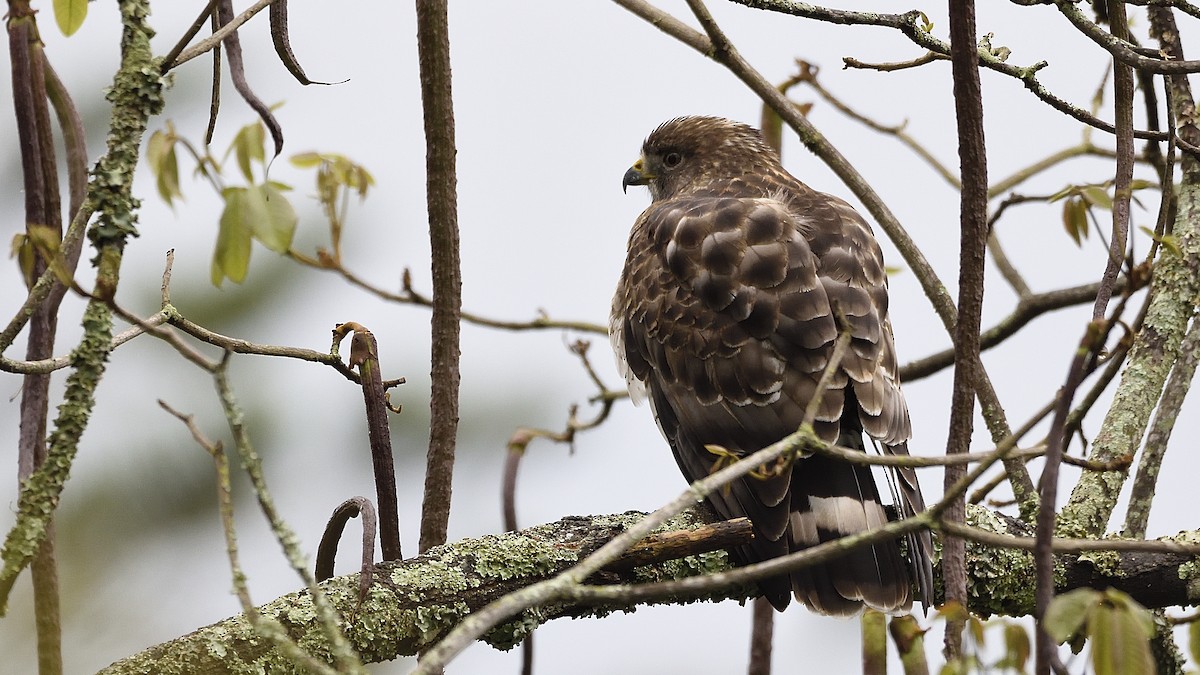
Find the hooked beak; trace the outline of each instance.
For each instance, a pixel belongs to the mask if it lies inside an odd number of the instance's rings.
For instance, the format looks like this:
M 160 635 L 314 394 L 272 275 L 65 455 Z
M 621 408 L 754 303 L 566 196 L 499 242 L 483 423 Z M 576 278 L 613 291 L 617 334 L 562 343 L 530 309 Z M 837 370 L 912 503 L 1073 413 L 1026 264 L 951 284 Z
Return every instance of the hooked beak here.
M 622 180 L 622 191 L 627 193 L 628 186 L 633 185 L 646 185 L 656 176 L 646 173 L 643 159 L 638 159 L 625 173 Z

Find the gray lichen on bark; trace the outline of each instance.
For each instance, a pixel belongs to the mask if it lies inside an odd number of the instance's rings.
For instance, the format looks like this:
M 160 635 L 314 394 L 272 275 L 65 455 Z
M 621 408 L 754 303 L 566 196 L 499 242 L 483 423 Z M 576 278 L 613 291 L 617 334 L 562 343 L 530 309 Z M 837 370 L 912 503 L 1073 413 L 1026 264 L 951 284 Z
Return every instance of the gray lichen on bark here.
M 358 573 L 337 577 L 321 585 L 340 615 L 345 634 L 365 662 L 379 662 L 417 653 L 437 642 L 467 615 L 505 594 L 561 573 L 645 515 L 636 511 L 613 515 L 564 518 L 556 522 L 500 535 L 489 535 L 435 548 L 416 558 L 376 566 L 373 585 L 360 603 Z M 112 664 L 104 673 L 114 675 L 135 673 L 298 672 L 298 668 L 276 653 L 240 614 Z M 1176 554 L 1133 555 L 1122 552 L 1114 565 L 1097 565 L 1074 554 L 1057 558 L 1056 581 L 1060 591 L 1081 585 L 1129 587 L 1152 585 L 1162 592 L 1141 598 L 1149 607 L 1200 601 L 1193 571 L 1192 558 Z M 1025 615 L 1033 610 L 1032 559 L 1030 552 L 969 543 L 967 556 L 969 603 L 975 613 Z M 295 592 L 260 607 L 263 617 L 279 621 L 299 645 L 316 657 L 330 659 L 328 643 L 306 592 Z M 588 582 L 634 584 L 672 580 L 734 569 L 726 552 L 718 551 L 618 572 L 603 572 Z M 483 639 L 498 649 L 512 648 L 537 626 L 559 617 L 598 616 L 635 609 L 630 605 L 586 607 L 550 604 L 522 612 L 488 632 Z M 1021 522 L 973 505 L 968 510 L 968 523 L 975 527 L 1007 535 L 1029 536 Z M 656 602 L 675 604 L 699 601 L 750 600 L 757 592 L 749 585 L 697 597 L 667 598 Z M 694 529 L 705 521 L 697 511 L 688 511 L 668 523 L 662 530 Z M 1181 543 L 1200 541 L 1200 532 L 1171 538 Z

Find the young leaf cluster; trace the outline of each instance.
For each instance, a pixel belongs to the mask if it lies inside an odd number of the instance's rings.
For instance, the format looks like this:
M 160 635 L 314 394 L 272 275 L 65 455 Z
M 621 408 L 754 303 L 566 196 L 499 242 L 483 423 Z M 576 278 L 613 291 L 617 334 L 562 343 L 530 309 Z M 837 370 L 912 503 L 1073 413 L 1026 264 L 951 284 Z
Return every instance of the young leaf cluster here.
M 1149 643 L 1155 632 L 1154 621 L 1149 612 L 1126 594 L 1116 589 L 1096 590 L 1089 588 L 1081 588 L 1056 596 L 1048 607 L 1044 621 L 1045 629 L 1056 642 L 1061 644 L 1069 641 L 1074 652 L 1079 654 L 1086 640 L 1089 644 L 1092 665 L 1096 675 L 1113 675 L 1155 672 L 1155 666 Z
M 147 162 L 155 178 L 158 194 L 170 206 L 183 197 L 180 185 L 178 148 L 182 148 L 196 163 L 195 173 L 207 179 L 224 201 L 211 266 L 211 282 L 218 287 L 227 279 L 240 284 L 247 276 L 254 241 L 281 255 L 290 254 L 299 216 L 287 195 L 292 189 L 288 184 L 267 179 L 269 164 L 265 150 L 266 132 L 260 120 L 244 126 L 237 132 L 223 157 L 215 157 L 206 145 L 203 152 L 177 133 L 171 122 L 151 136 L 147 145 Z M 375 180 L 366 169 L 342 155 L 334 153 L 304 152 L 291 157 L 291 163 L 299 169 L 315 169 L 317 197 L 330 224 L 334 252 L 340 251 L 340 238 L 351 192 L 363 199 Z M 232 156 L 244 185 L 227 185 L 223 179 L 223 171 Z

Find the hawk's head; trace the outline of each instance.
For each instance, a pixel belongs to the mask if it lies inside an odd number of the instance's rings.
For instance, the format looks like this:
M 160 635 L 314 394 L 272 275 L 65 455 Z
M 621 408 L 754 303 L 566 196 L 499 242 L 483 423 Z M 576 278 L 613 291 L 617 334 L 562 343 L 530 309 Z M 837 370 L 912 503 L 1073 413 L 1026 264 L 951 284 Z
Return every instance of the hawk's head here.
M 681 117 L 663 123 L 648 136 L 643 145 L 641 156 L 623 176 L 623 190 L 630 185 L 647 185 L 655 201 L 676 196 L 705 185 L 715 179 L 727 180 L 745 174 L 779 168 L 778 154 L 764 142 L 758 130 L 744 124 L 717 117 Z

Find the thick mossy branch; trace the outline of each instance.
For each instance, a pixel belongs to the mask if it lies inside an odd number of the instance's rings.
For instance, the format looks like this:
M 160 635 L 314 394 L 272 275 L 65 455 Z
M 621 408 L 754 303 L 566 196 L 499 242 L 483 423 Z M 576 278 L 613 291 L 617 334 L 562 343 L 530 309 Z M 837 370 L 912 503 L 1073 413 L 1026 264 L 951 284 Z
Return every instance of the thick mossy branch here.
M 1200 568 L 1195 557 L 1185 553 L 1141 551 L 1091 551 L 1083 553 L 1061 553 L 1055 555 L 1055 593 L 1083 587 L 1102 589 L 1111 587 L 1125 592 L 1147 608 L 1159 608 L 1200 604 Z M 984 617 L 994 614 L 1021 616 L 1032 614 L 1035 603 L 1032 551 L 1013 549 L 1003 549 L 974 542 L 967 542 L 968 594 L 971 611 Z M 1017 520 L 976 505 L 968 505 L 968 523 L 974 527 L 996 533 L 1021 537 L 1032 537 L 1032 529 Z M 1186 545 L 1200 544 L 1200 531 L 1188 531 L 1160 539 Z
M 562 573 L 646 514 L 631 512 L 612 516 L 572 517 L 517 532 L 466 540 L 432 549 L 419 557 L 376 565 L 368 597 L 359 605 L 359 574 L 346 575 L 323 582 L 322 587 L 343 618 L 343 630 L 365 662 L 377 662 L 414 654 L 436 643 L 467 615 L 509 592 Z M 131 673 L 295 672 L 295 668 L 254 631 L 244 616 L 239 615 L 115 663 L 103 672 L 111 675 Z M 260 607 L 261 616 L 281 622 L 295 641 L 316 656 L 328 658 L 329 648 L 307 592 L 296 592 Z M 716 552 L 616 573 L 603 572 L 606 582 L 633 583 L 670 580 L 730 568 L 726 553 Z M 510 649 L 540 624 L 573 611 L 558 605 L 531 610 L 492 630 L 485 639 L 498 648 Z M 671 521 L 663 530 L 691 529 L 705 522 L 691 510 Z M 591 608 L 574 612 L 603 616 L 615 608 Z M 747 597 L 748 589 L 742 589 L 716 599 Z
M 96 298 L 89 302 L 82 319 L 84 335 L 72 358 L 73 371 L 67 380 L 65 395 L 48 442 L 48 456 L 44 464 L 21 485 L 16 522 L 6 538 L 2 554 L 4 566 L 0 573 L 0 616 L 6 611 L 8 595 L 20 571 L 26 567 L 41 544 L 74 460 L 79 441 L 89 421 L 95 401 L 95 391 L 102 378 L 112 339 L 112 312 L 106 303 L 115 295 L 124 244 L 128 236 L 135 236 L 135 213 L 138 203 L 132 196 L 132 184 L 141 141 L 149 117 L 162 109 L 161 81 L 150 50 L 150 39 L 154 32 L 144 24 L 149 12 L 147 0 L 124 0 L 121 4 L 123 24 L 122 63 L 108 97 L 114 106 L 106 153 L 97 165 L 88 186 L 88 200 L 100 215 L 89 234 L 97 250 Z
M 376 565 L 368 597 L 359 604 L 359 574 L 337 577 L 321 584 L 342 617 L 342 629 L 365 662 L 379 662 L 417 653 L 436 643 L 467 615 L 503 595 L 563 572 L 645 514 L 636 512 L 614 515 L 569 518 L 516 532 L 461 541 L 404 561 Z M 278 655 L 241 614 L 131 656 L 101 671 L 107 675 L 143 673 L 295 672 L 297 667 Z M 1118 553 L 1058 556 L 1059 591 L 1086 585 L 1120 587 L 1148 606 L 1165 606 L 1200 602 L 1200 585 L 1193 558 L 1182 554 Z M 968 591 L 972 610 L 981 613 L 1027 614 L 1033 610 L 1032 558 L 1028 551 L 1002 550 L 968 542 Z M 262 617 L 280 622 L 296 642 L 318 658 L 330 659 L 329 647 L 307 593 L 297 591 L 260 607 Z M 592 580 L 597 583 L 636 584 L 684 578 L 733 569 L 724 551 L 657 563 L 623 572 L 604 571 Z M 555 605 L 528 610 L 489 632 L 484 640 L 500 649 L 510 649 L 541 623 L 563 616 L 600 615 L 632 607 L 618 606 L 584 608 Z M 1029 536 L 1019 522 L 973 505 L 967 509 L 971 526 L 1005 534 Z M 753 588 L 742 587 L 712 596 L 666 599 L 660 602 L 677 604 L 696 601 L 746 600 L 756 595 Z M 696 511 L 688 511 L 667 524 L 662 530 L 694 529 L 704 522 Z M 1185 533 L 1181 542 L 1200 540 L 1200 533 Z

